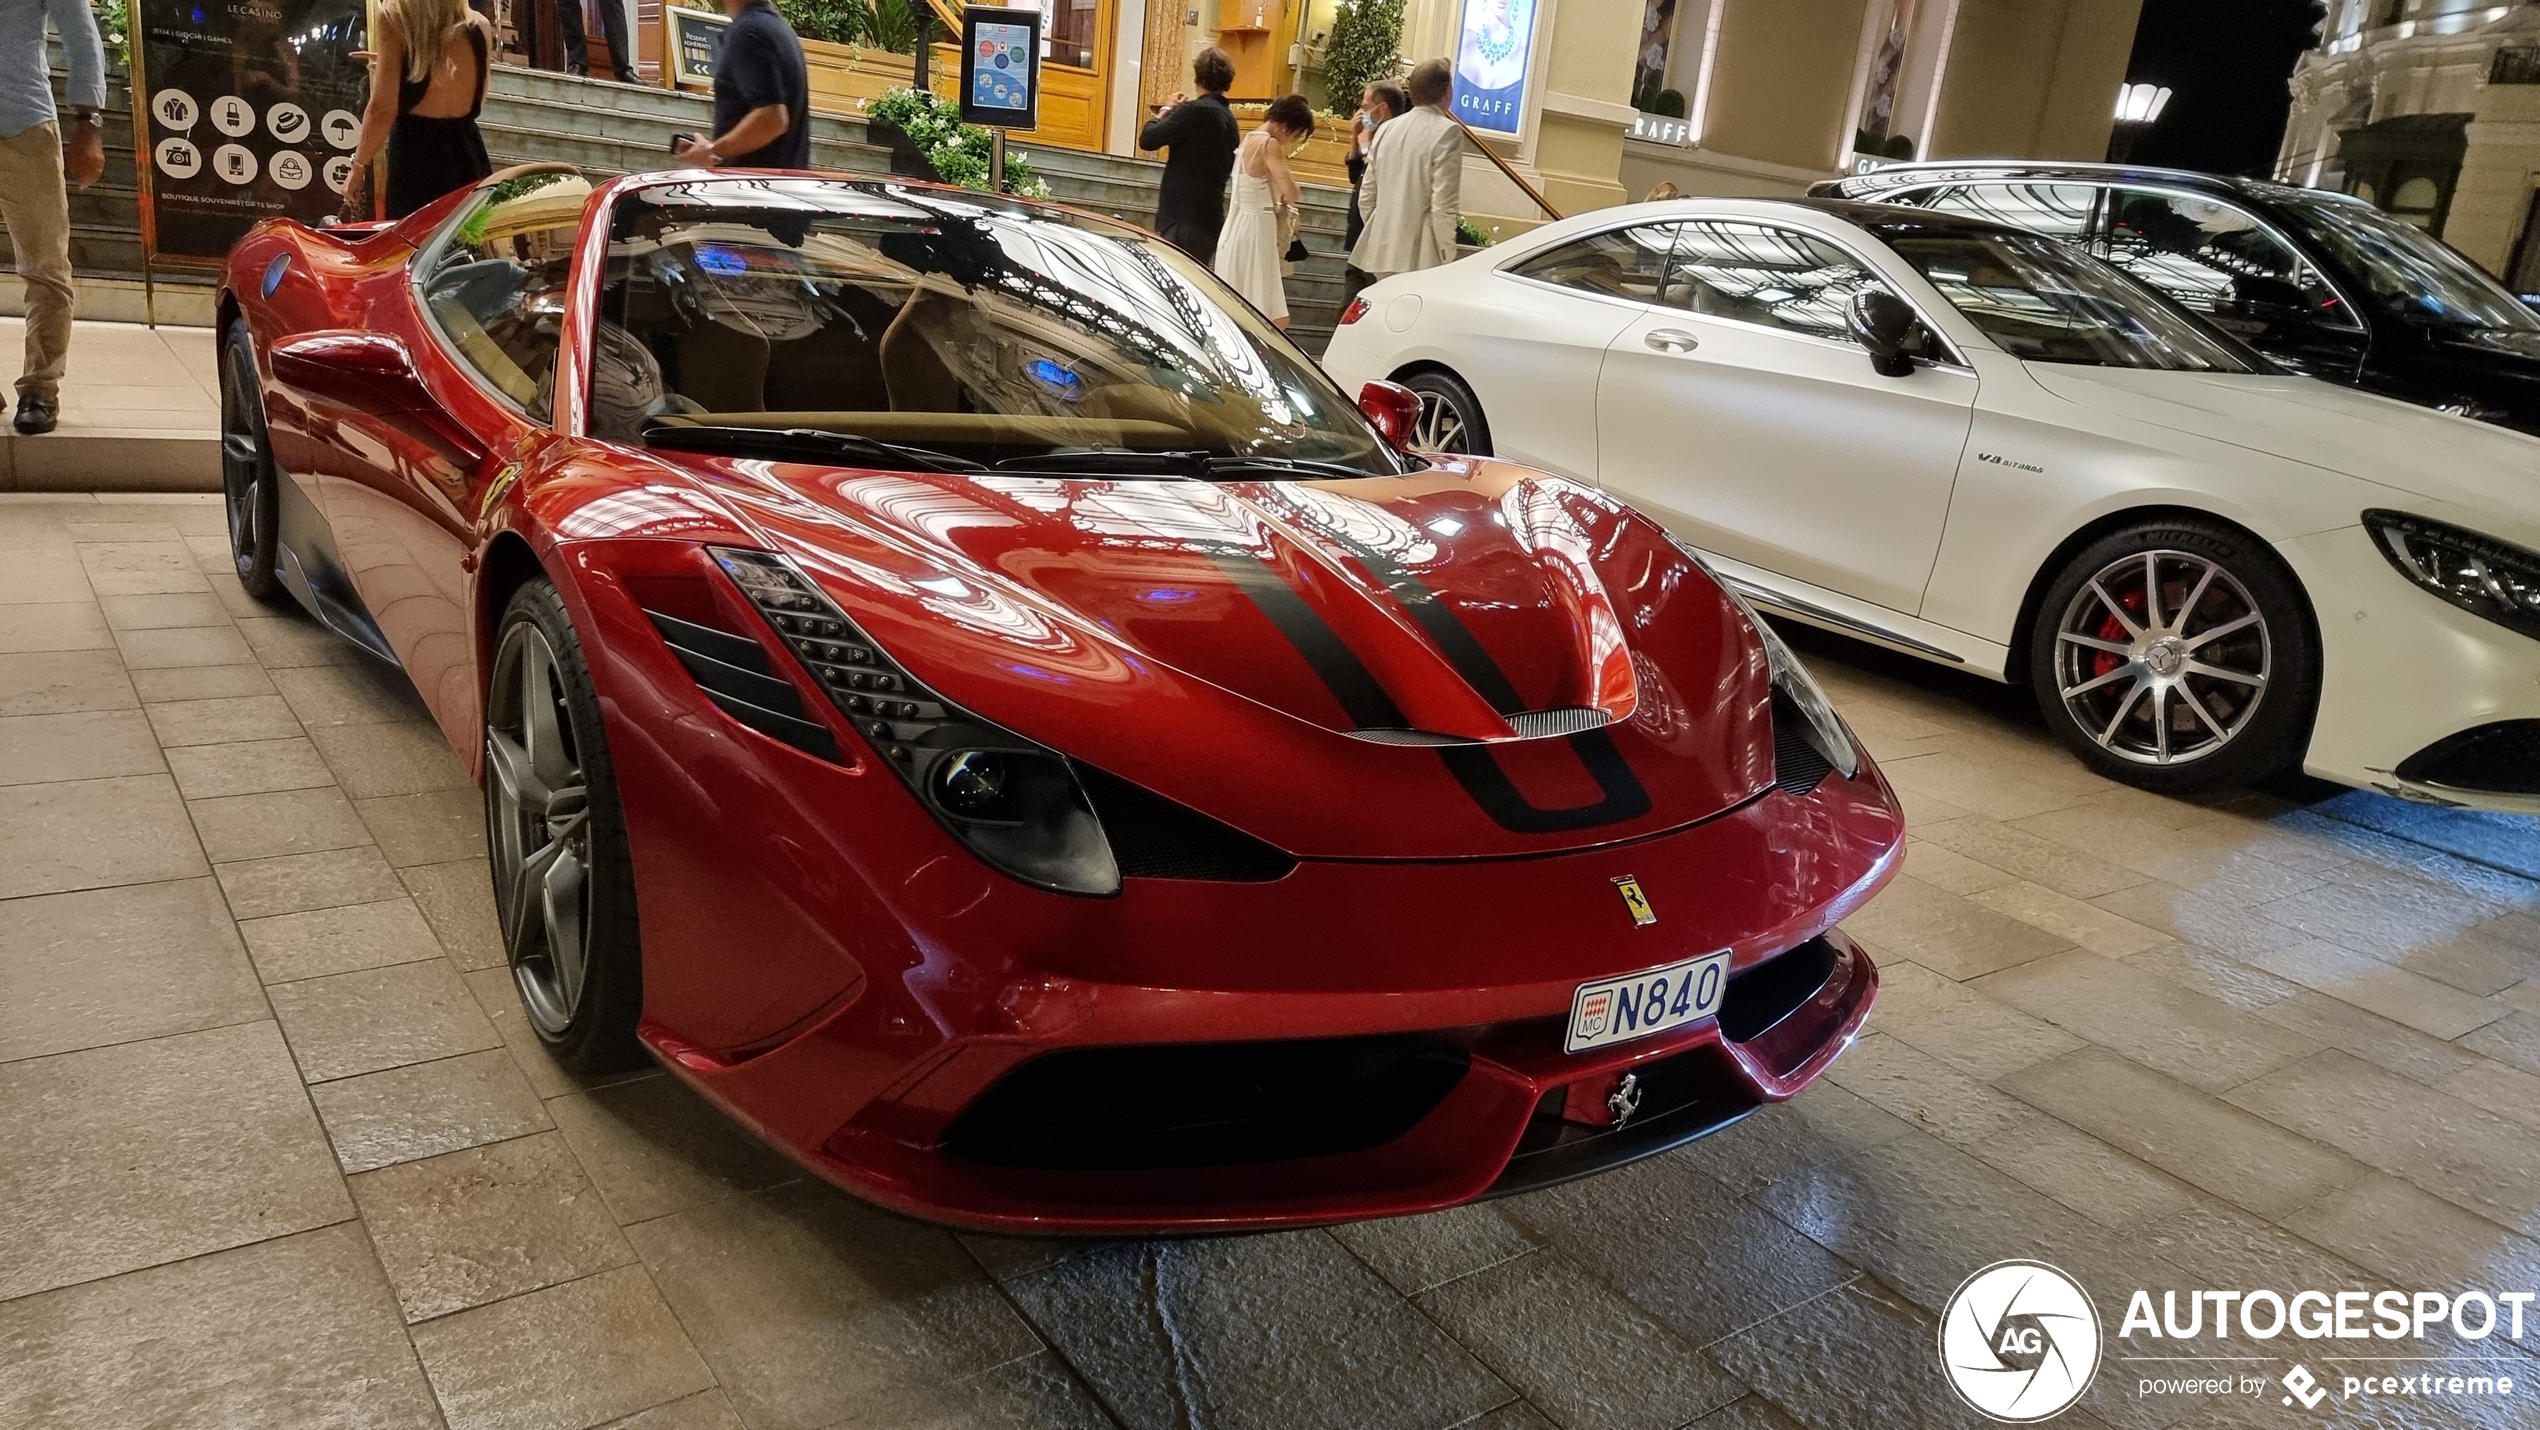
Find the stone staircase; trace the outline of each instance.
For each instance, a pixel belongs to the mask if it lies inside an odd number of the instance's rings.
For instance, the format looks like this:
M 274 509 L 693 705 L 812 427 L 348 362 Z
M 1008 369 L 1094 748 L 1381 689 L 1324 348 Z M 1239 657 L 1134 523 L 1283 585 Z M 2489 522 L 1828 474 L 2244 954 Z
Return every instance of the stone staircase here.
M 480 124 L 496 166 L 533 161 L 569 162 L 598 177 L 668 166 L 670 135 L 705 132 L 710 126 L 711 102 L 703 96 L 529 70 L 498 68 Z M 72 262 L 83 279 L 114 286 L 138 281 L 142 271 L 130 106 L 125 78 L 109 73 L 106 128 L 107 170 L 98 184 L 71 194 Z M 1152 161 L 1017 144 L 1058 201 L 1143 226 L 1152 217 L 1161 165 Z M 1314 256 L 1287 280 L 1294 333 L 1310 353 L 1322 350 L 1340 306 L 1346 190 L 1308 184 L 1304 192 L 1301 234 Z M 888 149 L 870 143 L 861 117 L 815 114 L 812 135 L 814 165 L 856 174 L 888 173 Z M 211 274 L 161 268 L 162 319 L 171 311 L 209 312 L 201 297 Z M 0 258 L 9 252 L 0 234 Z

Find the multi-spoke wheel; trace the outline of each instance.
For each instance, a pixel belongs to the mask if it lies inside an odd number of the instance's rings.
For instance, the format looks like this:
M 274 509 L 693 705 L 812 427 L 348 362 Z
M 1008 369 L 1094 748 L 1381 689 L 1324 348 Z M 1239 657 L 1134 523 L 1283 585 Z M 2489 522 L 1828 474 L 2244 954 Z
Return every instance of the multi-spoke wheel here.
M 260 599 L 273 599 L 282 592 L 278 575 L 278 473 L 270 457 L 252 340 L 245 322 L 234 322 L 224 335 L 220 360 L 222 406 L 220 451 L 227 525 L 236 573 L 247 593 Z
M 2050 724 L 2084 759 L 2114 778 L 2168 792 L 2184 792 L 2264 778 L 2297 757 L 2306 736 L 2317 689 L 2316 644 L 2292 579 L 2259 543 L 2231 529 L 2199 523 L 2161 523 L 2119 532 L 2095 544 L 2068 564 L 2040 604 L 2031 648 L 2033 685 Z
M 520 998 L 532 1027 L 561 1062 L 589 1072 L 628 1061 L 641 997 L 631 876 L 597 705 L 569 618 L 551 584 L 536 580 L 513 597 L 500 630 L 487 707 L 484 782 L 488 838 L 497 914 Z
M 1409 377 L 1402 383 L 1420 398 L 1420 412 L 1412 444 L 1413 450 L 1488 456 L 1492 453 L 1487 425 L 1477 398 L 1465 384 L 1450 373 L 1429 370 Z

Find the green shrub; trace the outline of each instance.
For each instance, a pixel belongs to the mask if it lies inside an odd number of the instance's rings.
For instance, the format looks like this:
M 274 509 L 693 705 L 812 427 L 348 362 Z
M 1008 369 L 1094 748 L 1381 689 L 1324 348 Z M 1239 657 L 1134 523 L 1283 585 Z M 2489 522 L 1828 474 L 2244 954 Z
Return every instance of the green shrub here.
M 94 5 L 95 16 L 103 44 L 103 48 L 109 67 L 129 72 L 129 17 L 126 0 L 98 0 Z
M 911 0 L 872 0 L 871 9 L 873 18 L 869 42 L 876 48 L 895 54 L 913 55 L 916 50 L 916 21 Z
M 1477 247 L 1489 247 L 1493 242 L 1492 237 L 1469 218 L 1459 216 L 1456 233 L 1459 244 Z
M 1687 116 L 1687 103 L 1685 97 L 1680 91 L 1672 89 L 1661 89 L 1652 96 L 1646 111 L 1661 117 L 1681 119 Z
M 1327 109 L 1341 116 L 1353 114 L 1366 86 L 1380 79 L 1394 78 L 1401 72 L 1400 48 L 1405 0 L 1341 0 L 1324 53 L 1324 76 Z
M 776 0 L 776 8 L 800 38 L 838 44 L 860 44 L 866 42 L 873 27 L 873 10 L 866 0 Z
M 989 172 L 992 139 L 987 129 L 961 122 L 957 106 L 932 94 L 896 87 L 866 102 L 865 115 L 898 126 L 927 159 L 943 182 L 978 191 L 990 191 Z M 1006 160 L 1007 191 L 1022 197 L 1047 198 L 1050 192 L 1021 155 L 1009 150 Z

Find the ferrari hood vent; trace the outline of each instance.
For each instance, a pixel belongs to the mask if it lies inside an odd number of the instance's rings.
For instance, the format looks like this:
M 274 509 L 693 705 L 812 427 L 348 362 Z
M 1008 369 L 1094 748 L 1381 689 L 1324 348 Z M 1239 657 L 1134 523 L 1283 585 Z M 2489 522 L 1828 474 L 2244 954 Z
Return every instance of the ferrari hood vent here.
M 828 726 L 806 718 L 797 686 L 771 672 L 765 649 L 756 640 L 647 609 L 644 613 L 711 702 L 737 722 L 823 760 L 838 762 L 841 754 Z

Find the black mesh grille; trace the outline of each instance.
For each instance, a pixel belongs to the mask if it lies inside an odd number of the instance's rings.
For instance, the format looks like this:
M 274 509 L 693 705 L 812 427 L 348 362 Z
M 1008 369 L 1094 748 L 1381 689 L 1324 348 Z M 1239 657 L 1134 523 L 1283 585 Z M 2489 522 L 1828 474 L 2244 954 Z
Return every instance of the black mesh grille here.
M 1775 744 L 1775 784 L 1795 796 L 1809 793 L 1833 770 L 1833 766 L 1809 739 L 1806 717 L 1776 689 L 1772 698 L 1771 710 Z
M 840 757 L 834 736 L 827 726 L 806 719 L 798 689 L 792 682 L 774 675 L 762 645 L 747 637 L 648 610 L 646 616 L 710 700 L 735 721 L 827 761 L 837 762 Z
M 1264 883 L 1282 878 L 1294 868 L 1295 860 L 1271 845 L 1123 779 L 1080 763 L 1074 769 L 1101 823 L 1121 873 L 1129 877 Z
M 1219 1044 L 1085 1048 L 1049 1053 L 1015 1069 L 969 1105 L 947 1130 L 941 1148 L 951 1155 L 998 1166 L 1111 1171 L 1239 1165 L 1368 1151 L 1408 1132 L 1456 1087 L 1470 1067 L 1468 1054 L 1414 1037 L 1388 1036 Z
M 2396 774 L 2408 781 L 2464 790 L 2519 794 L 2540 794 L 2540 720 L 2519 720 L 2494 723 L 2450 736 L 2426 748 L 2400 765 Z

